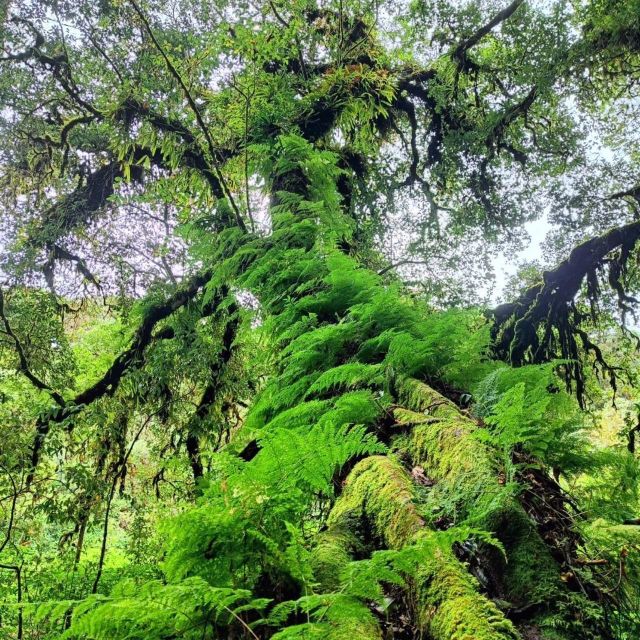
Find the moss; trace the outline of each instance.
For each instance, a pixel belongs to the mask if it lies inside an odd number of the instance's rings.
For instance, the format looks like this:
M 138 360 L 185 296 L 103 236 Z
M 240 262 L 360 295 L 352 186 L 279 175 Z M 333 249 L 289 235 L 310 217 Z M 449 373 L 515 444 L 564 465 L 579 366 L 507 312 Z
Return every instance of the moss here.
M 434 390 L 419 381 L 405 379 L 399 387 L 404 400 L 432 420 L 415 426 L 406 443 L 414 464 L 422 465 L 426 474 L 437 482 L 437 489 L 428 500 L 440 504 L 449 502 L 453 509 L 460 509 L 455 515 L 462 518 L 473 516 L 474 524 L 494 533 L 504 546 L 508 557 L 504 578 L 504 587 L 509 597 L 517 603 L 541 602 L 553 597 L 558 590 L 559 568 L 526 512 L 509 491 L 499 484 L 497 459 L 489 447 L 477 437 L 478 424 L 460 412 L 457 407 Z
M 409 437 L 396 442 L 396 446 L 406 451 L 415 465 L 420 465 L 427 476 L 436 482 L 437 486 L 428 499 L 435 509 L 441 509 L 445 504 L 450 512 L 445 515 L 454 520 L 468 518 L 472 512 L 485 509 L 488 502 L 504 491 L 498 480 L 498 468 L 497 457 L 491 449 L 476 436 L 478 428 L 475 422 L 461 413 L 456 406 L 436 391 L 425 384 L 407 377 L 397 385 L 400 398 L 411 410 L 396 410 L 398 421 L 411 420 L 415 425 Z M 418 421 L 420 414 L 423 419 Z
M 352 559 L 353 555 L 361 546 L 355 535 L 347 529 L 335 526 L 319 534 L 317 543 L 312 551 L 310 559 L 314 577 L 323 591 L 337 591 L 340 587 L 340 577 L 343 570 Z
M 323 637 L 327 640 L 382 640 L 382 634 L 378 625 L 373 622 L 365 622 L 357 620 L 351 621 L 343 621 L 339 624 L 330 625 L 329 633 Z
M 359 527 L 362 521 L 367 521 L 390 548 L 400 549 L 432 533 L 426 530 L 414 503 L 413 481 L 402 466 L 392 457 L 372 456 L 357 464 L 346 481 L 343 495 L 336 503 L 328 521 L 329 528 L 317 549 L 318 579 L 335 588 L 337 578 L 353 545 L 353 538 L 344 532 Z M 477 591 L 477 583 L 450 551 L 444 551 L 434 544 L 434 552 L 413 578 L 417 585 L 415 598 L 416 622 L 421 629 L 428 632 L 435 640 L 504 640 L 518 638 L 515 629 L 494 604 Z
M 411 427 L 422 424 L 428 423 L 434 420 L 424 413 L 414 411 L 401 407 L 397 407 L 393 412 L 394 419 L 396 424 L 401 427 Z
M 395 459 L 387 456 L 372 456 L 356 464 L 347 479 L 341 495 L 334 505 L 327 522 L 327 529 L 320 534 L 318 542 L 312 553 L 314 576 L 323 587 L 329 590 L 338 588 L 342 570 L 355 554 L 363 553 L 363 544 L 356 534 L 361 533 L 360 538 L 370 543 L 372 536 L 384 540 L 385 544 L 398 549 L 406 543 L 424 526 L 413 502 L 413 485 L 407 473 Z M 373 527 L 374 532 L 362 531 L 363 527 Z
M 452 552 L 436 548 L 429 562 L 422 567 L 417 579 L 417 620 L 420 630 L 436 640 L 499 640 L 514 639 L 519 637 L 515 628 L 491 600 L 479 593 L 476 580 L 467 572 L 465 567 L 454 557 Z
M 313 638 L 317 637 L 323 640 L 381 640 L 382 635 L 378 622 L 369 607 L 364 603 L 347 595 L 335 594 L 329 598 L 320 617 L 322 621 L 320 628 L 321 634 L 310 636 L 305 635 L 304 638 Z
M 534 524 L 519 503 L 513 499 L 504 502 L 503 507 L 490 513 L 483 524 L 488 529 L 496 532 L 496 536 L 504 546 L 508 561 L 502 579 L 505 593 L 509 600 L 519 606 L 548 602 L 554 600 L 562 589 L 559 572 L 559 567 L 551 555 L 548 548 L 538 533 Z
M 418 411 L 423 417 L 422 423 L 414 433 L 412 443 L 412 454 L 416 463 L 429 464 L 436 479 L 444 480 L 448 477 L 466 475 L 471 471 L 475 473 L 481 472 L 488 482 L 497 480 L 497 457 L 488 446 L 479 440 L 475 433 L 478 429 L 477 424 L 461 412 L 452 402 L 424 383 L 411 379 L 405 379 L 399 387 L 400 400 L 411 410 L 414 416 Z M 399 412 L 399 420 L 406 419 L 406 409 Z
M 328 521 L 330 527 L 340 526 L 352 528 L 355 523 L 364 520 L 372 525 L 378 537 L 384 540 L 389 547 L 398 549 L 408 543 L 424 524 L 414 504 L 414 490 L 412 480 L 398 461 L 389 456 L 371 456 L 356 465 L 347 479 L 342 496 L 333 509 Z

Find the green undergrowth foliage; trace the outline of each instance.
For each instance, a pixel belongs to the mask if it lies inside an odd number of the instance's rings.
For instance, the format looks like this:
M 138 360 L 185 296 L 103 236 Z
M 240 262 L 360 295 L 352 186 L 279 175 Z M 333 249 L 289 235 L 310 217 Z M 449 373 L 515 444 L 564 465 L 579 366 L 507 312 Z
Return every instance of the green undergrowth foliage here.
M 558 385 L 554 364 L 512 369 L 487 358 L 488 328 L 479 310 L 436 312 L 359 264 L 358 258 L 338 248 L 351 231 L 335 186 L 341 172 L 334 154 L 316 149 L 299 137 L 289 134 L 260 149 L 263 173 L 284 186 L 296 176 L 296 191 L 278 190 L 271 210 L 273 233 L 236 241 L 207 286 L 208 293 L 231 281 L 238 291 L 249 291 L 259 302 L 259 322 L 250 330 L 264 337 L 275 367 L 228 446 L 214 456 L 197 503 L 163 523 L 164 554 L 161 581 L 128 580 L 83 602 L 38 609 L 35 616 L 51 619 L 65 638 L 161 640 L 172 637 L 382 638 L 381 622 L 392 613 L 390 590 L 402 591 L 418 626 L 436 638 L 517 638 L 517 631 L 504 613 L 527 602 L 532 593 L 541 613 L 536 623 L 548 638 L 583 638 L 581 620 L 589 621 L 589 613 L 567 625 L 569 603 L 586 608 L 589 601 L 562 588 L 559 569 L 517 501 L 523 489 L 520 472 L 527 467 L 513 453 L 526 453 L 539 469 L 556 468 L 573 477 L 589 465 L 587 432 L 575 401 Z M 492 549 L 507 567 L 501 609 L 480 592 L 483 588 L 451 551 L 470 539 Z M 466 397 L 466 415 L 428 385 L 438 380 L 443 392 Z M 200 240 L 201 258 L 217 256 L 213 243 L 207 248 L 205 233 Z M 513 535 L 500 530 L 515 512 L 520 520 Z

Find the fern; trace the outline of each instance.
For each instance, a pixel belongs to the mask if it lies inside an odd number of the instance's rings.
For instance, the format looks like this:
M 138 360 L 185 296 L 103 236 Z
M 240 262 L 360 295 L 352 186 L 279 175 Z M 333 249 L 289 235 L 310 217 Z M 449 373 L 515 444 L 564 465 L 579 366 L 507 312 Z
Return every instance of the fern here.
M 257 462 L 259 476 L 266 477 L 282 490 L 282 483 L 300 486 L 306 491 L 320 492 L 330 496 L 333 492 L 331 480 L 344 464 L 351 459 L 386 451 L 386 447 L 377 441 L 376 437 L 361 425 L 335 425 L 330 418 L 325 417 L 324 421 L 308 430 L 281 430 L 269 432 L 261 441 L 263 449 Z
M 247 611 L 262 612 L 271 600 L 253 598 L 248 590 L 213 587 L 200 578 L 193 577 L 176 584 L 164 585 L 158 582 L 147 583 L 139 586 L 130 581 L 121 582 L 109 597 L 97 596 L 88 599 L 74 610 L 71 627 L 62 634 L 62 638 L 83 638 L 99 640 L 111 640 L 115 638 L 127 638 L 143 640 L 160 640 L 172 636 L 187 638 L 201 638 L 204 629 L 236 625 L 250 627 L 240 616 Z
M 288 618 L 296 614 L 301 614 L 307 617 L 308 622 L 286 626 L 275 634 L 273 638 L 279 640 L 286 640 L 316 638 L 329 638 L 333 640 L 342 640 L 347 637 L 365 640 L 370 640 L 379 636 L 376 620 L 368 607 L 357 599 L 341 593 L 304 596 L 293 602 L 286 602 L 274 607 L 268 621 L 275 626 L 282 626 Z
M 342 390 L 351 390 L 360 387 L 372 387 L 379 386 L 384 380 L 383 369 L 378 365 L 371 365 L 354 362 L 336 366 L 320 375 L 309 387 L 306 396 L 311 397 Z
M 518 445 L 543 462 L 569 471 L 577 469 L 585 460 L 579 453 L 586 447 L 585 427 L 576 402 L 558 387 L 559 382 L 554 372 L 558 362 L 537 366 L 531 366 L 515 369 L 499 367 L 478 385 L 476 411 L 492 429 L 490 432 L 482 431 L 477 434 L 503 451 L 506 465 L 513 471 L 508 462 L 511 451 Z M 555 393 L 549 393 L 550 389 L 555 389 Z

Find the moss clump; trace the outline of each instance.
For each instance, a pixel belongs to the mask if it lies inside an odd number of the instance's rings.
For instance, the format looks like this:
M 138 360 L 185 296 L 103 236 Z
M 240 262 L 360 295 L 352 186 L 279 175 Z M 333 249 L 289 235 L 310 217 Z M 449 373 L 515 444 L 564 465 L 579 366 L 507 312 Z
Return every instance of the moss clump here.
M 414 464 L 423 467 L 426 476 L 438 483 L 427 501 L 437 511 L 446 506 L 448 513 L 442 514 L 455 521 L 470 517 L 473 513 L 486 509 L 488 504 L 503 492 L 504 488 L 498 481 L 498 466 L 497 457 L 491 449 L 476 436 L 478 427 L 474 421 L 462 414 L 456 406 L 436 391 L 418 380 L 407 378 L 397 383 L 400 399 L 412 409 L 408 415 L 405 409 L 399 410 L 398 419 L 405 422 L 409 416 L 415 425 L 408 436 L 395 440 L 395 447 L 408 454 Z M 423 419 L 418 423 L 420 414 Z
M 354 546 L 353 537 L 344 532 L 358 530 L 366 523 L 387 546 L 399 550 L 417 542 L 435 542 L 427 546 L 432 550 L 413 575 L 407 576 L 409 584 L 415 585 L 414 604 L 416 624 L 436 640 L 512 640 L 519 637 L 511 622 L 506 619 L 496 606 L 477 591 L 477 583 L 449 549 L 443 550 L 425 527 L 414 502 L 414 487 L 411 478 L 397 460 L 389 456 L 372 456 L 357 464 L 346 481 L 344 490 L 328 519 L 328 530 L 316 551 L 317 577 L 324 584 L 337 587 L 337 578 Z
M 396 425 L 401 428 L 405 429 L 413 427 L 417 425 L 434 422 L 435 420 L 424 413 L 415 411 L 401 407 L 398 407 L 393 410 L 393 415 Z
M 327 635 L 317 636 L 323 640 L 382 640 L 382 634 L 378 625 L 371 622 L 364 622 L 355 620 L 353 621 L 345 621 L 340 624 L 329 625 L 329 631 Z
M 422 569 L 417 590 L 418 610 L 418 621 L 421 631 L 426 632 L 436 640 L 513 640 L 520 637 L 512 623 L 506 619 L 496 605 L 477 591 L 477 583 L 451 553 L 439 549 L 434 552 L 432 560 Z
M 495 531 L 497 537 L 503 545 L 508 559 L 502 578 L 504 590 L 511 602 L 519 606 L 536 604 L 553 601 L 559 594 L 562 589 L 558 565 L 552 557 L 548 548 L 538 533 L 534 524 L 519 503 L 513 499 L 505 501 L 503 507 L 490 513 L 483 524 L 488 530 Z
M 326 622 L 314 625 L 315 627 L 311 633 L 295 637 L 323 640 L 382 640 L 382 632 L 372 613 L 362 604 L 354 602 L 348 603 L 343 600 L 333 605 L 328 604 L 324 618 Z
M 343 527 L 334 526 L 320 534 L 318 541 L 311 554 L 310 561 L 314 577 L 323 591 L 337 591 L 340 586 L 340 576 L 346 565 L 352 560 L 353 554 L 360 549 L 361 545 L 355 535 Z
M 331 512 L 328 522 L 329 528 L 338 527 L 353 529 L 363 522 L 369 523 L 378 537 L 384 540 L 389 547 L 398 549 L 408 543 L 416 533 L 422 529 L 424 523 L 418 512 L 414 503 L 414 488 L 410 477 L 397 460 L 389 456 L 371 456 L 356 465 L 347 479 L 343 493 Z

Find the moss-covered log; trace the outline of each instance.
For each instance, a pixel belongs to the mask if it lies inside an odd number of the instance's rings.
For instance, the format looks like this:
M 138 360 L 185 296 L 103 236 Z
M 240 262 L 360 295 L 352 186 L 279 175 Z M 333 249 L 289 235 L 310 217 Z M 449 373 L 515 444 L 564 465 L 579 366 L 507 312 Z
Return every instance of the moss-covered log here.
M 314 556 L 317 575 L 326 588 L 335 588 L 339 583 L 339 575 L 357 547 L 400 549 L 422 541 L 435 534 L 426 529 L 415 499 L 415 487 L 411 477 L 399 462 L 391 456 L 372 456 L 358 463 L 347 479 L 342 495 L 336 503 L 328 519 L 328 530 L 323 534 Z M 477 583 L 451 551 L 433 544 L 433 552 L 428 562 L 419 567 L 415 575 L 408 577 L 408 596 L 414 615 L 414 626 L 436 640 L 502 640 L 518 638 L 516 630 L 494 603 L 479 593 Z
M 395 445 L 401 454 L 408 455 L 412 465 L 419 465 L 434 486 L 426 501 L 433 509 L 434 525 L 445 526 L 460 521 L 469 522 L 494 535 L 504 548 L 506 558 L 502 559 L 495 549 L 477 549 L 475 563 L 482 575 L 485 588 L 505 604 L 506 610 L 526 628 L 538 629 L 545 638 L 580 638 L 591 629 L 599 628 L 600 637 L 608 637 L 607 625 L 593 617 L 594 601 L 602 595 L 592 590 L 588 596 L 584 585 L 567 580 L 573 576 L 568 562 L 558 563 L 519 500 L 519 493 L 505 485 L 496 451 L 487 446 L 478 436 L 479 424 L 431 387 L 417 380 L 406 378 L 397 382 L 399 397 L 411 410 L 397 409 L 396 414 L 401 424 L 409 420 L 414 425 L 409 433 L 397 439 Z

